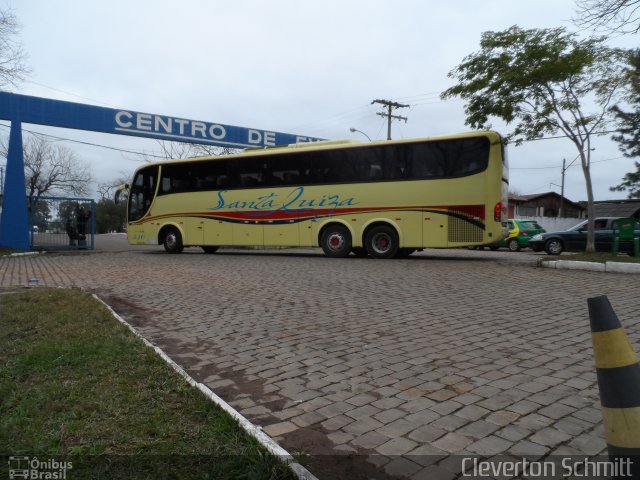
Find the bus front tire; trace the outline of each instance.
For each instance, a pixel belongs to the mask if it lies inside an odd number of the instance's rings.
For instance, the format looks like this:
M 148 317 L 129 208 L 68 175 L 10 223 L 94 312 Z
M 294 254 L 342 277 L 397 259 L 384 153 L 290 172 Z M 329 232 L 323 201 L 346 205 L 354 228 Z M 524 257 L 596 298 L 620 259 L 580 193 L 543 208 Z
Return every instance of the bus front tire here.
M 392 227 L 381 225 L 372 228 L 367 234 L 365 240 L 365 246 L 370 256 L 374 258 L 383 258 L 383 259 L 395 257 L 399 249 L 399 241 L 397 233 Z
M 219 247 L 217 246 L 202 246 L 201 248 L 205 253 L 210 254 L 216 253 Z
M 352 248 L 351 246 L 352 242 L 350 233 L 346 227 L 338 225 L 332 225 L 325 229 L 322 234 L 320 243 L 325 255 L 332 258 L 340 258 L 348 256 Z
M 163 245 L 167 253 L 181 253 L 184 249 L 182 239 L 180 232 L 174 228 L 169 228 L 165 233 L 163 240 Z

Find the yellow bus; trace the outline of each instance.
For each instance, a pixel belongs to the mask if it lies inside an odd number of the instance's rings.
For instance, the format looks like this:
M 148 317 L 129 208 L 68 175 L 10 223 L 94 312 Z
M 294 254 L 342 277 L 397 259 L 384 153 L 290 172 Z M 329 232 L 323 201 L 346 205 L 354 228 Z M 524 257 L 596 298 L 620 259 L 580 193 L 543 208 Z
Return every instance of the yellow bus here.
M 486 131 L 431 138 L 364 143 L 347 141 L 331 141 L 249 150 L 234 155 L 152 163 L 138 169 L 129 188 L 127 236 L 130 244 L 162 244 L 168 253 L 178 253 L 188 246 L 199 246 L 208 254 L 224 246 L 254 246 L 321 247 L 328 257 L 344 257 L 350 254 L 380 258 L 404 257 L 419 249 L 459 247 L 490 244 L 506 236 L 508 169 L 502 139 L 498 133 Z

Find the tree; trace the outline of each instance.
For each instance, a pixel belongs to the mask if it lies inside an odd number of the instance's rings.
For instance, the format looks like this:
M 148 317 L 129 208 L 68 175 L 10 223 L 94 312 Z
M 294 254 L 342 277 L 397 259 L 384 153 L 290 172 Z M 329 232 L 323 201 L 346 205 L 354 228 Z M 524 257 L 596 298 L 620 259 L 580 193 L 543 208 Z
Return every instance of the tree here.
M 577 25 L 581 27 L 594 29 L 603 28 L 612 32 L 619 33 L 629 33 L 634 34 L 640 32 L 640 0 L 576 0 L 578 17 L 574 20 Z
M 239 152 L 239 150 L 226 147 L 219 147 L 201 144 L 194 144 L 182 142 L 175 142 L 159 140 L 157 142 L 160 152 L 151 154 L 144 153 L 139 154 L 145 162 L 155 162 L 165 160 L 175 160 L 203 156 L 217 156 L 226 155 Z
M 622 51 L 606 47 L 604 38 L 577 39 L 576 35 L 568 32 L 563 28 L 526 30 L 513 26 L 503 32 L 483 32 L 480 43 L 481 50 L 464 58 L 462 63 L 449 73 L 449 77 L 457 79 L 457 84 L 442 93 L 442 98 L 458 96 L 465 100 L 466 125 L 481 129 L 491 128 L 488 118 L 493 117 L 503 120 L 508 126 L 513 124 L 512 130 L 505 139 L 519 145 L 524 141 L 542 138 L 546 135 L 564 134 L 574 145 L 581 160 L 587 191 L 589 221 L 587 251 L 594 251 L 593 192 L 590 172 L 592 135 L 605 127 L 612 119 L 610 108 L 621 94 L 623 79 L 621 75 L 624 55 Z
M 86 195 L 89 191 L 93 179 L 88 165 L 77 158 L 74 152 L 62 146 L 52 144 L 40 136 L 30 136 L 25 139 L 23 148 L 26 188 L 29 202 L 47 193 L 65 193 L 73 195 Z M 0 152 L 6 159 L 7 153 L 7 143 L 5 138 L 0 146 Z
M 630 111 L 625 111 L 618 106 L 614 106 L 612 110 L 617 120 L 619 134 L 614 136 L 613 139 L 618 142 L 624 156 L 631 158 L 640 156 L 640 49 L 629 51 L 629 67 L 627 70 L 629 93 L 627 100 L 628 104 L 634 105 L 634 109 Z M 623 178 L 623 182 L 616 186 L 610 188 L 611 191 L 629 191 L 628 198 L 640 198 L 640 163 L 635 162 L 636 172 L 629 172 Z
M 628 191 L 627 198 L 632 199 L 636 198 L 640 199 L 640 162 L 635 162 L 636 172 L 627 172 L 623 178 L 623 182 L 616 186 L 610 188 L 611 191 Z
M 126 230 L 126 202 L 115 203 L 114 196 L 117 187 L 130 181 L 130 175 L 121 172 L 119 176 L 112 181 L 98 184 L 97 190 L 101 198 L 96 205 L 95 214 L 95 221 L 96 233 L 123 232 Z
M 15 38 L 18 34 L 20 29 L 15 15 L 9 10 L 0 11 L 0 90 L 4 89 L 11 86 L 16 87 L 20 80 L 21 82 L 30 71 L 25 64 L 26 55 L 22 49 L 21 44 Z

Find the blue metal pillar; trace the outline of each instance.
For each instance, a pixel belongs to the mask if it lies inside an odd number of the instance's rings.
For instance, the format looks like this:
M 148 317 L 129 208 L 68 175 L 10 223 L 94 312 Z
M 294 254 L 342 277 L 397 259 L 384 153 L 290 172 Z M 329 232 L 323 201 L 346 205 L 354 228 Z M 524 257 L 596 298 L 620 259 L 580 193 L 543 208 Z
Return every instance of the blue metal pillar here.
M 20 250 L 30 250 L 29 236 L 27 200 L 25 181 L 22 136 L 22 126 L 20 121 L 12 120 L 7 159 L 7 167 L 5 179 L 2 212 L 0 219 L 0 246 Z

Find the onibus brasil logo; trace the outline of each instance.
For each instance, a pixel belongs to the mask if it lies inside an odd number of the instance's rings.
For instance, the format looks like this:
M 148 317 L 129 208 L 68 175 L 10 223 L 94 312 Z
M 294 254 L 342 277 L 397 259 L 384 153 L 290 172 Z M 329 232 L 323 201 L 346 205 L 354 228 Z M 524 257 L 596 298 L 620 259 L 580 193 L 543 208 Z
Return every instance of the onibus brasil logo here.
M 41 460 L 36 457 L 31 458 L 27 456 L 10 456 L 8 461 L 9 467 L 9 479 L 56 480 L 63 480 L 67 479 L 67 471 L 72 469 L 72 462 L 62 461 L 51 459 Z

